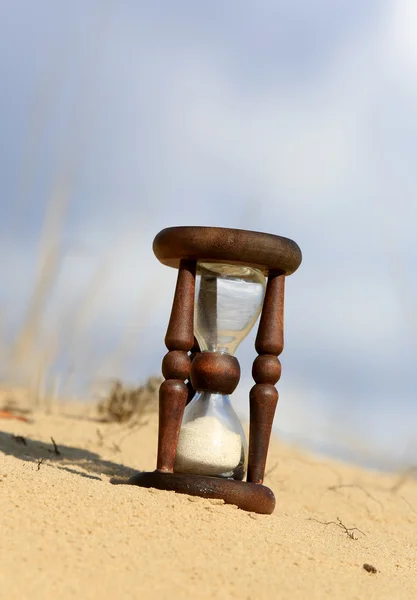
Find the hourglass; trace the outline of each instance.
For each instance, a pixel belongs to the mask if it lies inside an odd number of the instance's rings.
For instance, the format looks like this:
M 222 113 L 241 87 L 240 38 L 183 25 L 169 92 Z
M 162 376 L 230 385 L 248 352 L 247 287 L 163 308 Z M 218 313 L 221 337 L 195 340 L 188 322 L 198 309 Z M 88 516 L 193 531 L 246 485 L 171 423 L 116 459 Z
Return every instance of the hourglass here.
M 284 278 L 295 271 L 301 263 L 301 252 L 296 243 L 287 238 L 258 232 L 210 227 L 175 227 L 162 230 L 156 237 L 153 245 L 154 253 L 161 263 L 178 269 L 177 285 L 165 341 L 168 352 L 163 359 L 162 370 L 165 380 L 160 387 L 157 467 L 154 472 L 136 474 L 127 483 L 210 498 L 218 498 L 248 511 L 271 514 L 275 506 L 274 494 L 263 482 L 267 454 L 278 395 L 275 385 L 282 372 L 278 357 L 283 348 Z M 255 384 L 250 393 L 250 414 L 249 443 L 230 399 L 240 380 L 240 367 L 234 353 L 258 320 L 261 315 L 255 346 L 258 354 L 254 362 L 252 372 Z

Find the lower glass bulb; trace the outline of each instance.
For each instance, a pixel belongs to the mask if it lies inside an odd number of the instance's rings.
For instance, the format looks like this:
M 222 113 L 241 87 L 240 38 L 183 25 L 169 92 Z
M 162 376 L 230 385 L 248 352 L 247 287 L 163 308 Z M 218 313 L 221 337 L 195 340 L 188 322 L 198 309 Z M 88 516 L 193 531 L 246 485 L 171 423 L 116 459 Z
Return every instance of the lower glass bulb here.
M 244 432 L 240 422 L 230 402 L 229 396 L 207 392 L 198 392 L 185 410 L 177 448 L 174 471 L 178 473 L 187 473 L 237 479 L 242 480 L 246 474 L 247 452 L 247 444 Z

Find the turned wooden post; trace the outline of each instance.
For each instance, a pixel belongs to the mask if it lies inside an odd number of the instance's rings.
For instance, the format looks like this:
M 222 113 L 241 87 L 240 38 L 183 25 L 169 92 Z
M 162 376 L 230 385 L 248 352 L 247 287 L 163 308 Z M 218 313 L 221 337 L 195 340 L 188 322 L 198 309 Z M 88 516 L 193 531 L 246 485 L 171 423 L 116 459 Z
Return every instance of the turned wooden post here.
M 278 358 L 283 349 L 283 327 L 284 305 L 285 274 L 280 271 L 270 271 L 268 279 L 260 322 L 255 344 L 258 355 L 253 364 L 252 374 L 255 384 L 250 392 L 250 424 L 248 470 L 247 481 L 259 484 L 263 483 L 267 455 L 274 416 L 278 398 L 278 392 L 275 386 L 281 375 L 281 364 Z
M 188 397 L 188 388 L 185 382 L 190 376 L 191 360 L 188 352 L 193 348 L 194 342 L 194 325 L 193 327 L 196 261 L 181 260 L 179 267 L 177 282 L 170 319 L 165 339 L 165 344 L 168 350 L 162 362 L 162 372 L 165 380 L 161 385 L 159 393 L 159 427 L 158 440 L 157 471 L 173 472 L 178 439 L 184 410 Z

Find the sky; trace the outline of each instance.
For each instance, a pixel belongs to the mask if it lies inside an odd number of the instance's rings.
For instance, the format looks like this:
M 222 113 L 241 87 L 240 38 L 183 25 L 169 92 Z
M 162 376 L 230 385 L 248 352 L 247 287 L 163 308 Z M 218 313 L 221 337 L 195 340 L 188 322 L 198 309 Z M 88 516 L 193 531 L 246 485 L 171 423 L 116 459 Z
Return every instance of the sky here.
M 208 225 L 252 229 L 292 237 L 303 251 L 303 264 L 286 282 L 284 365 L 275 425 L 280 435 L 332 453 L 358 452 L 386 464 L 417 461 L 416 369 L 417 349 L 417 284 L 413 268 L 416 262 L 417 170 L 414 164 L 417 148 L 417 4 L 412 0 L 256 0 L 166 1 L 104 0 L 0 0 L 0 189 L 1 290 L 0 294 L 3 376 L 7 378 L 12 345 L 27 320 L 40 272 L 50 274 L 43 279 L 44 308 L 29 359 L 30 365 L 47 364 L 49 377 L 57 376 L 76 392 L 114 376 L 137 383 L 159 372 L 176 275 L 175 271 L 159 264 L 152 251 L 152 240 L 161 228 L 177 225 Z M 249 394 L 255 329 L 238 350 L 243 379 L 233 399 L 244 417 Z

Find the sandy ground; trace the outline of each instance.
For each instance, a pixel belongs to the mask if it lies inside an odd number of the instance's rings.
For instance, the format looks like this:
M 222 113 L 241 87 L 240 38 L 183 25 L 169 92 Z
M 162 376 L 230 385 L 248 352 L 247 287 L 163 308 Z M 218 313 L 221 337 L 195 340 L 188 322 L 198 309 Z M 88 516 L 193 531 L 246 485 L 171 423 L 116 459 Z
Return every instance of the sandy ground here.
M 30 424 L 0 419 L 0 599 L 142 599 L 278 599 L 417 599 L 417 485 L 414 480 L 368 472 L 352 467 L 316 458 L 274 440 L 270 452 L 266 482 L 276 493 L 277 507 L 272 517 L 250 514 L 218 502 L 164 492 L 109 484 L 111 476 L 129 476 L 133 469 L 154 469 L 157 428 L 156 417 L 140 428 L 103 423 L 92 417 L 38 414 Z M 376 567 L 377 574 L 364 571 L 364 562 Z M 349 529 L 358 528 L 347 532 L 337 524 L 337 518 Z M 55 454 L 51 436 L 56 442 L 59 454 Z

